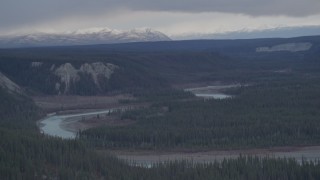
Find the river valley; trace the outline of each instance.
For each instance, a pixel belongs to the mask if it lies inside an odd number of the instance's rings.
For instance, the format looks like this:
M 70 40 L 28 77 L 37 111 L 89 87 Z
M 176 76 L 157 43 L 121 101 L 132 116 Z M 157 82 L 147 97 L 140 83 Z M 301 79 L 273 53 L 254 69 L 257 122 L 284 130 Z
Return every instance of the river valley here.
M 320 158 L 320 146 L 315 146 L 293 147 L 288 146 L 286 147 L 277 147 L 257 149 L 229 150 L 208 150 L 200 151 L 184 150 L 180 152 L 178 151 L 139 151 L 111 150 L 113 151 L 105 150 L 99 150 L 98 153 L 109 153 L 113 154 L 119 158 L 124 160 L 133 165 L 148 167 L 152 166 L 152 164 L 161 162 L 187 160 L 196 163 L 208 163 L 217 161 L 221 161 L 224 159 L 233 159 L 242 155 L 247 156 L 286 158 L 293 158 L 300 162 L 303 160 L 310 161 L 318 161 Z M 107 115 L 116 109 L 105 109 L 101 110 L 71 114 L 58 115 L 56 114 L 50 114 L 39 122 L 38 125 L 42 133 L 52 136 L 60 137 L 64 139 L 72 139 L 76 138 L 76 130 L 69 127 L 85 118 L 88 119 L 98 115 L 103 116 Z

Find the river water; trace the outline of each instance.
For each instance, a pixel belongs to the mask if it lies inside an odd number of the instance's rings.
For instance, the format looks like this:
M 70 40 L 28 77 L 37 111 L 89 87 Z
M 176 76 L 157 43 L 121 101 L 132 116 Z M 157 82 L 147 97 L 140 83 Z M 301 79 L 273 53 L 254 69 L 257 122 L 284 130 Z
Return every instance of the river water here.
M 202 97 L 208 99 L 212 98 L 215 99 L 224 99 L 233 97 L 230 95 L 219 93 L 195 93 L 195 96 L 200 97 Z
M 238 84 L 233 84 L 229 85 L 225 85 L 207 86 L 202 87 L 188 88 L 184 90 L 187 91 L 192 92 L 195 96 L 200 97 L 207 99 L 220 99 L 233 98 L 231 97 L 233 96 L 222 93 L 223 90 L 236 87 L 240 87 L 242 85 Z
M 69 130 L 64 127 L 68 124 L 74 123 L 81 120 L 83 118 L 89 118 L 93 117 L 97 115 L 105 114 L 109 113 L 113 111 L 113 109 L 108 109 L 106 110 L 101 110 L 92 112 L 73 114 L 63 115 L 59 115 L 51 114 L 46 117 L 40 121 L 39 126 L 41 132 L 47 135 L 58 137 L 60 137 L 64 139 L 74 139 L 76 136 L 76 132 Z

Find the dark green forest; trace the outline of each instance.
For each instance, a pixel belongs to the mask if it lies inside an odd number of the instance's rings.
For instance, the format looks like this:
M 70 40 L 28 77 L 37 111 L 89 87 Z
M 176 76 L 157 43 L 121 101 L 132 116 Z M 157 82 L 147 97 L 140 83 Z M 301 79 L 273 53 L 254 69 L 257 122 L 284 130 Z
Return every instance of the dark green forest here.
M 72 179 L 157 180 L 170 179 L 174 180 L 239 179 L 283 180 L 306 179 L 320 179 L 320 162 L 296 161 L 295 159 L 250 157 L 242 156 L 238 158 L 205 164 L 198 164 L 188 161 L 167 162 L 156 164 L 148 168 L 133 166 L 111 155 L 96 153 L 96 150 L 122 149 L 139 150 L 169 150 L 190 149 L 197 150 L 220 149 L 240 149 L 287 146 L 311 146 L 320 144 L 320 56 L 319 36 L 287 39 L 236 40 L 232 41 L 203 41 L 140 43 L 113 45 L 8 49 L 0 49 L 0 71 L 24 89 L 24 94 L 13 93 L 0 85 L 0 179 Z M 69 62 L 77 69 L 83 64 L 93 62 L 112 63 L 118 67 L 109 79 L 98 78 L 101 83 L 98 89 L 94 84 L 91 77 L 84 73 L 80 75 L 82 80 L 72 84 L 68 95 L 103 95 L 129 93 L 136 98 L 123 103 L 148 103 L 147 107 L 118 113 L 119 119 L 129 119 L 135 122 L 127 126 L 104 126 L 80 132 L 75 140 L 66 140 L 47 136 L 39 132 L 36 122 L 44 116 L 43 110 L 35 105 L 29 95 L 56 95 L 55 86 L 58 77 L 51 72 L 50 68 Z M 225 90 L 232 98 L 218 100 L 214 99 L 204 100 L 174 86 L 180 84 L 197 82 L 208 83 L 216 81 L 226 83 L 240 83 L 244 86 Z M 258 46 L 269 46 L 279 43 L 292 42 L 313 42 L 313 48 L 306 52 L 291 52 L 257 53 L 253 50 Z M 29 65 L 33 62 L 42 62 L 41 68 L 34 68 Z
M 127 112 L 122 114 L 122 119 L 131 119 L 137 121 L 133 125 L 122 127 L 102 127 L 85 131 L 80 133 L 80 137 L 94 146 L 108 148 L 132 148 L 155 149 L 178 148 L 217 148 L 226 149 L 258 147 L 269 147 L 291 145 L 315 145 L 319 144 L 320 112 L 320 95 L 319 78 L 310 80 L 301 79 L 291 82 L 274 82 L 265 83 L 229 90 L 229 93 L 233 93 L 234 99 L 214 100 L 190 99 L 186 101 L 175 101 L 170 97 L 161 96 L 161 100 L 154 99 L 156 102 L 149 108 Z M 162 99 L 169 99 L 166 101 Z

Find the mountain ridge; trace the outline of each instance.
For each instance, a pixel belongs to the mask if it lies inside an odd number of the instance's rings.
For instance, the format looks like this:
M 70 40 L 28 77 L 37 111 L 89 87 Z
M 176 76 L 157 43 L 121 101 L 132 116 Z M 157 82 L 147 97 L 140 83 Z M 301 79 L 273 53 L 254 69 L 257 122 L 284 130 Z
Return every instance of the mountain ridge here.
M 70 32 L 56 33 L 48 33 L 38 32 L 27 34 L 10 35 L 4 36 L 0 36 L 0 48 L 31 47 L 54 46 L 77 45 L 107 44 L 138 42 L 171 41 L 169 37 L 163 33 L 149 28 L 143 29 L 135 29 L 124 31 L 114 29 L 104 28 L 96 28 L 92 29 L 87 29 L 74 31 Z

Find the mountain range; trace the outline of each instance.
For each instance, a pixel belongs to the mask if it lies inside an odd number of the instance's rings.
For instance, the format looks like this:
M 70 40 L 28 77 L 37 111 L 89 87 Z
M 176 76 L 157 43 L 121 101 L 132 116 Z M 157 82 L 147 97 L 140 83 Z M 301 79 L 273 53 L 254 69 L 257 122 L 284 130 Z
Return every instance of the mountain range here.
M 286 38 L 304 36 L 312 36 L 320 34 L 320 26 L 303 26 L 301 27 L 281 27 L 268 29 L 254 30 L 242 30 L 219 33 L 205 33 L 185 34 L 169 36 L 159 31 L 148 28 L 142 29 L 120 30 L 105 28 L 95 28 L 72 31 L 60 33 L 48 33 L 38 32 L 26 34 L 6 35 L 0 35 L 0 48 L 32 47 L 57 46 L 89 45 L 100 44 L 113 44 L 137 42 L 148 42 L 167 41 L 178 40 L 223 39 L 245 39 L 268 38 L 272 38 L 277 37 L 282 38 Z
M 132 42 L 137 42 L 160 41 L 170 41 L 170 38 L 164 34 L 158 31 L 150 29 L 136 29 L 125 31 L 116 30 L 107 28 L 96 28 L 92 29 L 80 30 L 77 31 L 61 33 L 35 33 L 19 35 L 0 36 L 0 48 L 23 47 L 51 46 L 72 45 L 80 45 L 103 44 L 125 43 Z

